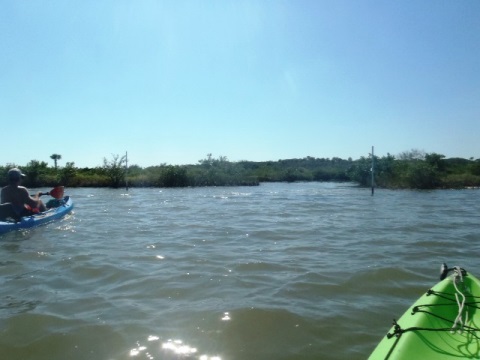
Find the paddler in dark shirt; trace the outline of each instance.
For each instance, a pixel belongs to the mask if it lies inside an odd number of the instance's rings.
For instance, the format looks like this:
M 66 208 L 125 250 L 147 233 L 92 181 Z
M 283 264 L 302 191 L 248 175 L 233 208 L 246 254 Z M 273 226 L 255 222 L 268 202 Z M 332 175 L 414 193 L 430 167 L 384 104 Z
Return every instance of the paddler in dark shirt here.
M 25 175 L 17 168 L 13 168 L 8 171 L 7 181 L 8 179 L 8 185 L 2 188 L 1 193 L 1 205 L 2 211 L 0 211 L 0 216 L 3 217 L 10 216 L 18 221 L 20 217 L 33 213 L 46 211 L 46 207 L 40 198 L 40 192 L 34 196 L 30 196 L 27 188 L 20 186 L 21 180 Z

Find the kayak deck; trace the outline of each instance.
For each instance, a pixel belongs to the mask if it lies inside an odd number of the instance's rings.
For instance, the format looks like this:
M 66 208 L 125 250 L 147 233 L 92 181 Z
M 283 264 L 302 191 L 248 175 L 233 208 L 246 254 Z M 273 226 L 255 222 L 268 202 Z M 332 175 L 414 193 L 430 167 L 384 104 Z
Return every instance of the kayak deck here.
M 395 360 L 406 359 L 412 360 L 417 359 L 465 359 L 480 358 L 480 314 L 478 310 L 480 305 L 480 281 L 472 275 L 464 273 L 466 275 L 453 275 L 441 281 L 417 300 L 402 316 L 394 325 L 378 345 L 369 358 L 370 360 L 383 359 Z

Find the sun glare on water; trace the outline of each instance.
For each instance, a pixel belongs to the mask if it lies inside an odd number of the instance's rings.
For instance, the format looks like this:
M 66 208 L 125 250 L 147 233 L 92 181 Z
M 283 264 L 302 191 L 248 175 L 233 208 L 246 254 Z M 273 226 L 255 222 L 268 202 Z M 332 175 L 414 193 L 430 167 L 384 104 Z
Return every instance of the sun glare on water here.
M 169 355 L 177 357 L 179 356 L 187 358 L 195 358 L 199 360 L 223 360 L 218 356 L 212 356 L 204 354 L 200 355 L 197 355 L 198 351 L 197 348 L 191 346 L 183 343 L 183 341 L 175 339 L 175 340 L 170 339 L 165 342 L 161 343 L 160 347 L 156 347 L 150 350 L 149 347 L 138 344 L 139 346 L 130 350 L 130 357 L 136 357 L 140 356 L 149 360 L 153 360 L 158 359 L 155 354 L 158 350 L 160 352 L 158 355 L 162 354 L 162 357 L 157 357 L 159 359 L 163 359 L 165 355 Z M 151 335 L 148 338 L 148 342 L 156 342 L 160 340 L 159 336 Z

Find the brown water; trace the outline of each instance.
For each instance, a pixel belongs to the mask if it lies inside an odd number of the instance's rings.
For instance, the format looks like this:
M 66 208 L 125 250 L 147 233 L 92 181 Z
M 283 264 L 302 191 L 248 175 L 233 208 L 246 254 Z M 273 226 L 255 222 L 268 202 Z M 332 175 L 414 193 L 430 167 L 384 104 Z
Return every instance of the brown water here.
M 437 281 L 441 262 L 460 266 L 480 276 L 480 190 L 406 191 L 377 190 L 373 198 L 368 190 L 348 184 L 314 183 L 290 184 L 263 184 L 257 187 L 198 188 L 192 189 L 132 189 L 126 194 L 125 190 L 87 189 L 66 189 L 75 201 L 74 214 L 62 221 L 26 232 L 10 233 L 0 237 L 0 359 L 44 360 L 69 359 L 188 359 L 211 360 L 264 359 L 366 359 L 388 329 L 393 318 L 398 318 L 414 300 Z

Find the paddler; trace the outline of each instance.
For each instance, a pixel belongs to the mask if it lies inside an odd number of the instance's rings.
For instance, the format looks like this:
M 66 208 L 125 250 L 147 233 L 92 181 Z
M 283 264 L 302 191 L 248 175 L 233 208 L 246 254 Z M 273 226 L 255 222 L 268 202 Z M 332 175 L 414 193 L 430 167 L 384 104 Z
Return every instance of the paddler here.
M 13 211 L 12 216 L 18 220 L 20 217 L 40 212 L 46 211 L 46 207 L 40 198 L 41 194 L 39 191 L 35 196 L 30 196 L 26 187 L 20 185 L 22 178 L 26 176 L 17 168 L 13 168 L 8 171 L 7 180 L 9 184 L 1 189 L 1 204 L 2 212 L 7 213 Z

